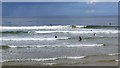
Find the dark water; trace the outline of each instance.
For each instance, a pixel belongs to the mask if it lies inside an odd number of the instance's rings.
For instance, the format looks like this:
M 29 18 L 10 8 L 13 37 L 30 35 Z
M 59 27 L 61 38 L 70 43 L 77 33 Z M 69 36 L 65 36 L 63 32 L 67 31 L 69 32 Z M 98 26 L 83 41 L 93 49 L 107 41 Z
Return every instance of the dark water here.
M 97 17 L 34 17 L 28 18 L 27 17 L 25 18 L 20 17 L 22 18 L 17 17 L 15 18 L 16 17 L 10 18 L 3 18 L 3 22 L 2 25 L 5 26 L 33 26 L 48 25 L 52 24 L 55 25 L 102 25 L 106 26 L 104 25 L 108 26 L 112 25 L 113 26 L 117 26 L 118 24 L 118 18 L 114 16 L 108 16 L 110 17 L 105 16 L 107 17 L 103 16 L 99 17 L 95 16 Z

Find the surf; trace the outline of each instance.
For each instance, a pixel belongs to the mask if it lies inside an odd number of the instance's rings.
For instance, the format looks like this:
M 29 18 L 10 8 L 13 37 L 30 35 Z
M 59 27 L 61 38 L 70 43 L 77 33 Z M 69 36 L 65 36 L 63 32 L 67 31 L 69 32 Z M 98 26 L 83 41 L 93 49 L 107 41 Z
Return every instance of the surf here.
M 70 25 L 68 25 L 62 26 L 64 25 L 51 26 L 43 25 L 45 26 L 0 26 L 0 29 L 5 30 L 24 30 L 22 29 L 26 30 L 30 29 L 28 30 L 33 29 L 61 29 L 70 28 L 74 28 Z M 77 25 L 77 26 L 74 27 L 77 28 L 81 28 L 86 26 L 81 26 Z
M 65 56 L 63 57 L 59 57 L 47 58 L 41 58 L 29 59 L 16 59 L 4 60 L 0 61 L 3 62 L 9 62 L 12 61 L 10 62 L 17 61 L 39 61 L 37 62 L 42 61 L 53 61 L 61 59 L 83 59 L 87 57 L 85 56 Z
M 62 48 L 60 47 L 72 48 L 85 47 L 101 47 L 106 45 L 104 44 L 76 44 L 74 45 L 21 45 L 17 46 L 13 45 L 1 45 L 0 48 L 4 49 L 13 48 L 53 48 L 57 47 Z
M 105 30 L 97 29 L 95 30 L 82 30 L 76 31 L 78 30 L 74 31 L 36 31 L 33 33 L 40 34 L 44 33 L 42 34 L 47 33 L 67 33 L 80 34 L 85 34 L 98 33 L 106 33 L 107 34 L 111 33 L 115 34 L 120 32 L 117 30 Z
M 44 40 L 50 41 L 57 40 L 61 40 L 70 39 L 68 37 L 64 37 L 62 38 L 0 38 L 0 40 L 7 41 L 46 41 Z

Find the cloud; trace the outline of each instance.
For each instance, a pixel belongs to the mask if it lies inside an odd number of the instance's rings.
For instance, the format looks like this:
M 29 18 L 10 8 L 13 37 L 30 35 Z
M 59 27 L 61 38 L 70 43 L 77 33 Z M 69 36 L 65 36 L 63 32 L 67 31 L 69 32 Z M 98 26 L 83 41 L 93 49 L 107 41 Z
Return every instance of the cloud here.
M 97 2 L 97 0 L 91 0 L 90 3 L 93 4 L 95 2 Z
M 99 2 L 119 2 L 120 0 L 96 0 Z
M 95 2 L 97 2 L 97 0 L 91 0 L 87 2 L 87 4 L 94 5 Z

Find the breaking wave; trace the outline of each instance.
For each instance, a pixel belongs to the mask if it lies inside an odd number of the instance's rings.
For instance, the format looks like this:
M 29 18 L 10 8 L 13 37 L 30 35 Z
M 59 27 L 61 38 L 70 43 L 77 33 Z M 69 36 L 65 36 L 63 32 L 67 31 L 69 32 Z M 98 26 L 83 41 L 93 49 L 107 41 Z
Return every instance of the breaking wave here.
M 87 57 L 85 56 L 80 56 L 70 57 L 64 56 L 66 57 L 62 57 L 50 58 L 43 58 L 31 59 L 15 59 L 5 60 L 1 61 L 3 62 L 16 61 L 52 61 L 62 59 L 82 59 Z
M 7 30 L 17 30 L 30 29 L 60 29 L 69 28 L 73 28 L 73 27 L 74 26 L 67 25 L 65 26 L 59 25 L 57 26 L 1 26 L 0 29 Z M 81 28 L 86 26 L 82 26 L 76 25 L 74 28 Z
M 95 33 L 109 33 L 107 34 L 112 33 L 118 33 L 118 30 L 102 30 L 98 29 L 100 30 L 97 29 L 95 30 L 88 30 L 90 31 L 86 30 L 87 31 L 83 30 L 84 31 L 80 30 L 82 31 L 35 31 L 35 33 L 41 33 L 39 34 L 44 33 L 75 33 L 76 34 L 77 33 L 82 34 Z
M 3 34 L 8 33 L 13 34 L 24 33 L 29 33 L 26 31 L 4 31 L 0 33 L 5 33 Z
M 69 47 L 67 48 L 72 47 L 70 48 L 75 47 L 97 47 L 106 46 L 103 44 L 81 44 L 77 45 L 31 45 L 33 46 L 27 45 L 29 46 L 26 45 L 22 46 L 24 45 L 19 46 L 9 45 L 8 46 L 6 45 L 0 46 L 0 47 L 4 49 L 9 48 L 40 48 L 53 47 Z
M 0 40 L 9 41 L 46 41 L 44 40 L 48 41 L 52 40 L 50 41 L 55 40 L 61 40 L 70 39 L 67 37 L 63 37 L 65 38 L 0 38 Z
M 88 25 L 83 28 L 101 28 L 99 27 L 103 28 L 106 27 L 104 28 L 108 27 L 106 28 L 110 27 L 108 28 L 113 27 L 120 27 L 118 26 L 104 26 L 92 25 Z
M 120 55 L 120 53 L 110 53 L 112 54 L 108 54 L 108 56 L 115 56 Z

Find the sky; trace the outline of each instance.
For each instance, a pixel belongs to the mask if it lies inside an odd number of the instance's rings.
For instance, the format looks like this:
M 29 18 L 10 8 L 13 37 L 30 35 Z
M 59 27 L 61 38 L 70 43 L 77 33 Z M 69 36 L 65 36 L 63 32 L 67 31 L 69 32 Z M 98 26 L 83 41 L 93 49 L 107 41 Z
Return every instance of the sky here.
M 37 22 L 35 19 L 34 23 L 31 23 L 31 25 L 42 24 L 44 25 L 45 24 L 52 24 L 50 23 L 55 24 L 55 23 L 59 24 L 57 23 L 68 24 L 81 24 L 85 25 L 82 23 L 91 24 L 101 24 L 101 22 L 104 24 L 105 24 L 106 20 L 107 20 L 106 18 L 105 22 L 103 21 L 104 22 L 100 21 L 96 21 L 96 19 L 92 20 L 91 19 L 86 21 L 85 19 L 84 22 L 81 18 L 81 20 L 77 19 L 73 20 L 72 18 L 66 18 L 69 17 L 73 17 L 86 16 L 117 16 L 118 14 L 118 2 L 119 0 L 89 0 L 68 0 L 70 1 L 66 0 L 43 0 L 45 1 L 41 0 L 28 0 L 30 1 L 26 0 L 4 0 L 4 3 L 2 0 L 2 16 L 5 17 L 43 17 L 42 19 L 38 19 Z M 23 24 L 23 20 L 21 23 L 18 22 L 18 25 L 27 25 L 29 24 L 30 26 L 30 22 L 24 22 Z M 58 19 L 58 20 L 56 19 L 60 17 L 58 16 L 62 16 L 62 17 L 62 19 Z M 15 22 L 17 21 L 13 22 L 13 24 L 11 24 L 12 26 L 14 24 L 14 26 L 17 22 Z M 6 24 L 5 21 L 4 19 L 4 24 Z M 54 17 L 56 17 L 55 21 L 54 18 Z M 48 17 L 46 20 L 46 16 Z M 66 17 L 63 17 L 63 16 L 68 16 Z M 117 24 L 117 20 L 115 20 L 116 22 Z M 9 22 L 8 24 L 9 26 L 10 24 Z M 13 21 L 15 20 L 11 20 Z M 66 19 L 63 19 L 64 18 Z M 109 24 L 109 21 L 108 22 Z
M 37 17 L 41 16 L 39 17 L 46 16 L 114 16 L 118 14 L 118 3 L 116 2 L 3 2 L 2 5 L 2 9 L 3 15 L 1 16 L 6 17 Z

